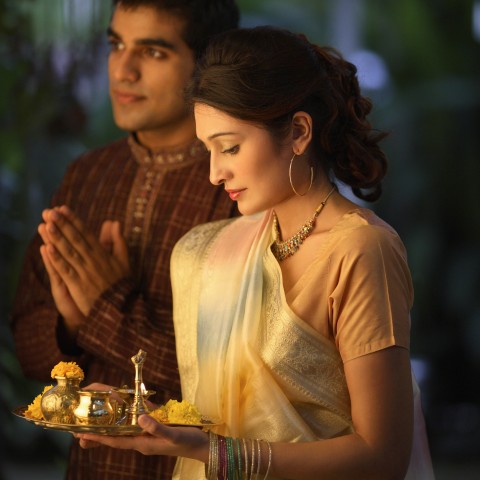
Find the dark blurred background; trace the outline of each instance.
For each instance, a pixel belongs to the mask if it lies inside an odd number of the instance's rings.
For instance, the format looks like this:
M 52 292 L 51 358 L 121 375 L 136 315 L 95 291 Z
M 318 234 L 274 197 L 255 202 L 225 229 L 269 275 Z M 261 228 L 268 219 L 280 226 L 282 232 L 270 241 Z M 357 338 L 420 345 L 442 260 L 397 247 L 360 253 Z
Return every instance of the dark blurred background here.
M 318 44 L 335 46 L 358 67 L 362 90 L 376 103 L 372 119 L 378 127 L 392 132 L 384 146 L 391 161 L 383 198 L 372 208 L 398 230 L 408 249 L 417 298 L 412 315 L 412 362 L 423 392 L 423 402 L 437 479 L 480 479 L 480 195 L 480 0 L 238 0 L 242 13 L 242 25 L 274 24 L 302 32 Z M 0 439 L 0 480 L 43 479 L 62 479 L 69 434 L 43 430 L 11 415 L 12 408 L 30 403 L 44 385 L 25 379 L 19 369 L 8 324 L 8 316 L 25 247 L 40 221 L 40 215 L 68 165 L 79 153 L 123 135 L 112 124 L 107 88 L 105 31 L 110 15 L 110 0 L 0 0 Z

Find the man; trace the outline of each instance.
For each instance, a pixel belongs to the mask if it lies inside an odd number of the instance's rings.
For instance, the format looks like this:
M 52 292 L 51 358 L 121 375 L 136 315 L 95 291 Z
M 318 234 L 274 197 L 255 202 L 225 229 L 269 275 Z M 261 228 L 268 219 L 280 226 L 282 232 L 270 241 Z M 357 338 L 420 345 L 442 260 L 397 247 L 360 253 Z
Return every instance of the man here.
M 51 209 L 44 211 L 42 224 L 28 249 L 12 313 L 12 325 L 18 357 L 25 374 L 32 378 L 51 382 L 50 371 L 59 361 L 76 361 L 86 372 L 85 385 L 96 382 L 119 386 L 126 384 L 133 386 L 134 370 L 130 359 L 140 348 L 148 353 L 142 373 L 146 387 L 157 392 L 153 400 L 159 404 L 180 396 L 175 350 L 169 272 L 170 253 L 176 241 L 194 225 L 233 215 L 234 206 L 225 193 L 209 184 L 209 156 L 195 136 L 194 116 L 184 101 L 183 92 L 193 72 L 195 60 L 202 52 L 209 37 L 219 31 L 237 27 L 238 9 L 233 0 L 116 0 L 108 32 L 111 49 L 109 60 L 110 93 L 115 121 L 119 127 L 131 133 L 129 137 L 84 155 L 72 164 L 53 200 Z M 168 457 L 146 457 L 136 452 L 124 452 L 106 448 L 83 451 L 75 439 L 71 449 L 67 475 L 68 479 L 170 479 L 174 460 Z

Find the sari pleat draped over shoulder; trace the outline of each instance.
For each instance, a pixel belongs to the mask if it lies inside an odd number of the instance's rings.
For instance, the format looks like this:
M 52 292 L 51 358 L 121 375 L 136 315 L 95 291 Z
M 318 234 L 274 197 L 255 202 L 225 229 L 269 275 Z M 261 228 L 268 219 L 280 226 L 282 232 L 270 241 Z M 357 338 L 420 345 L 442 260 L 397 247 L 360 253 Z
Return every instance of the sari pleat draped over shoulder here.
M 183 398 L 196 405 L 203 414 L 220 419 L 223 423 L 214 429 L 216 433 L 228 436 L 294 442 L 333 438 L 353 431 L 350 409 L 350 401 L 340 354 L 334 342 L 322 335 L 296 315 L 287 303 L 282 284 L 281 270 L 269 248 L 273 240 L 271 211 L 257 215 L 210 223 L 195 228 L 180 240 L 173 252 L 171 269 L 174 306 L 175 332 Z M 177 462 L 174 479 L 205 479 L 205 466 L 202 462 L 180 458 Z M 411 476 L 406 478 L 432 478 Z

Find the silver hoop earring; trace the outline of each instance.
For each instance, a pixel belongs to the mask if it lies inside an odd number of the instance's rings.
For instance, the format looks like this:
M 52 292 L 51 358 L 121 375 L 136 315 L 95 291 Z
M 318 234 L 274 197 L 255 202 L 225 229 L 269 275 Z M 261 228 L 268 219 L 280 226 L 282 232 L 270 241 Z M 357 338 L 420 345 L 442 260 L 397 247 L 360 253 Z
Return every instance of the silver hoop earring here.
M 310 166 L 310 184 L 307 190 L 303 193 L 298 193 L 298 192 L 295 188 L 292 181 L 292 169 L 293 161 L 297 155 L 294 153 L 291 159 L 289 169 L 289 179 L 291 187 L 294 193 L 298 196 L 305 196 L 310 190 L 312 186 L 313 182 L 313 178 L 314 174 L 313 167 Z

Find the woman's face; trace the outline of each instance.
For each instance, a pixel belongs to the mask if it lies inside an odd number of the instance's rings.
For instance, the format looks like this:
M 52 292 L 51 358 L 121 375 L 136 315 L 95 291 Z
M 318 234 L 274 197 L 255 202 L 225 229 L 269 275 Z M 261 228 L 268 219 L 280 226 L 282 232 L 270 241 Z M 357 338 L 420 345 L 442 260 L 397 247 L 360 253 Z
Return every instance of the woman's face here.
M 294 195 L 290 186 L 288 173 L 289 165 L 292 154 L 292 146 L 288 144 L 280 146 L 274 142 L 269 132 L 255 125 L 234 118 L 219 110 L 204 104 L 195 104 L 195 116 L 197 135 L 210 152 L 210 180 L 214 185 L 224 184 L 225 190 L 232 200 L 237 201 L 240 213 L 250 215 L 271 208 L 287 200 Z

